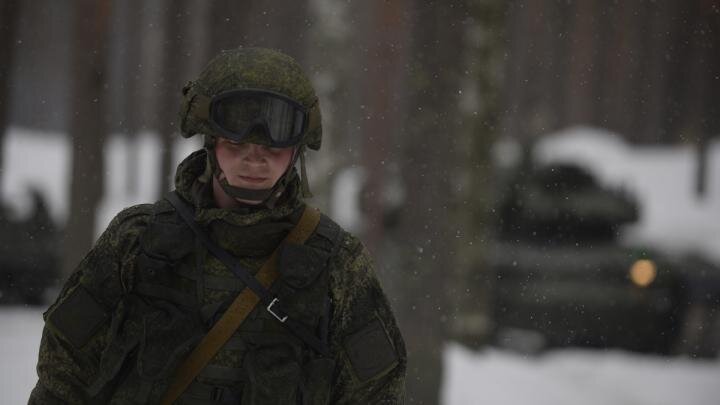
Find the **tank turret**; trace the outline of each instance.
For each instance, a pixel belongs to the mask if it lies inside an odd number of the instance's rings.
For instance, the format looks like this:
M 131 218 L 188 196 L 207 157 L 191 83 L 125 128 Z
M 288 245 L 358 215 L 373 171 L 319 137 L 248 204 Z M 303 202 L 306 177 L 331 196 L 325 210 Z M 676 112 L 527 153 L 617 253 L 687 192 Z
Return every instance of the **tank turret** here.
M 47 289 L 57 284 L 59 275 L 57 243 L 59 239 L 57 229 L 50 217 L 45 202 L 37 191 L 32 191 L 31 195 L 35 207 L 29 218 L 19 219 L 9 215 L 5 207 L 0 207 L 0 304 L 17 304 L 22 303 L 36 305 L 43 304 L 45 300 L 45 293 Z
M 579 166 L 571 164 L 550 164 L 527 173 L 519 173 L 510 180 L 499 204 L 499 225 L 501 238 L 517 240 L 536 240 L 543 243 L 611 240 L 616 237 L 621 226 L 638 221 L 638 205 L 634 198 L 624 191 L 602 187 L 590 173 Z

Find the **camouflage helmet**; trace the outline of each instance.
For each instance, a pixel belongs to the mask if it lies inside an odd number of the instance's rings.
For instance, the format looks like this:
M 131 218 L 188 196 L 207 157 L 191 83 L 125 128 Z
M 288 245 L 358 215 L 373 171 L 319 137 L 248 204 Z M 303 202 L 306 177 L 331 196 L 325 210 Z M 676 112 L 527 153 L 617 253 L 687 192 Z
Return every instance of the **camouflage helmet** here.
M 261 48 L 238 48 L 236 49 L 223 51 L 210 61 L 196 80 L 188 83 L 183 89 L 183 99 L 180 114 L 180 127 L 182 136 L 188 138 L 198 134 L 216 136 L 215 131 L 208 120 L 209 103 L 212 97 L 227 91 L 249 89 L 260 89 L 279 93 L 299 103 L 308 110 L 308 125 L 298 145 L 307 147 L 314 150 L 320 150 L 322 135 L 320 107 L 311 82 L 294 59 L 276 50 Z

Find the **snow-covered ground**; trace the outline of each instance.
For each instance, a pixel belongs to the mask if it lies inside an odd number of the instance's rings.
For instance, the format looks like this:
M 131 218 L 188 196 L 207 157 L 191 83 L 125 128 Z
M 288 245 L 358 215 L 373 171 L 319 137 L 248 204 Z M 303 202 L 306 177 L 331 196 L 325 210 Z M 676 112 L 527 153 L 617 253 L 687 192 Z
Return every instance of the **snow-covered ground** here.
M 444 405 L 465 405 L 482 404 L 505 405 L 578 405 L 712 405 L 720 402 L 720 361 L 701 361 L 684 358 L 666 358 L 619 351 L 565 350 L 554 351 L 538 357 L 530 357 L 490 348 L 476 354 L 456 344 L 448 344 L 445 350 L 444 359 L 446 371 L 442 397 Z
M 43 324 L 42 311 L 34 308 L 16 308 L 0 307 L 0 367 L 0 404 L 7 405 L 25 404 L 31 391 L 37 380 L 35 369 Z
M 720 397 L 720 360 L 707 361 L 649 356 L 617 351 L 566 350 L 551 352 L 534 358 L 495 349 L 473 352 L 455 344 L 448 344 L 444 351 L 445 373 L 442 396 L 444 405 L 472 405 L 476 404 L 519 405 L 715 405 Z M 35 308 L 0 308 L 0 404 L 11 405 L 26 403 L 30 391 L 37 381 L 35 368 L 42 326 L 42 312 Z

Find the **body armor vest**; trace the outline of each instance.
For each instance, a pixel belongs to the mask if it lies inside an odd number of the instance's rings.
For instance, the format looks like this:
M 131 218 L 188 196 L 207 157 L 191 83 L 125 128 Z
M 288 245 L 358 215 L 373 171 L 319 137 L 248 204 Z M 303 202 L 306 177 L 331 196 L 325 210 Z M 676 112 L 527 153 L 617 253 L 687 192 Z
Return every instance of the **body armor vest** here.
M 109 342 L 101 358 L 101 370 L 97 381 L 90 389 L 91 396 L 109 404 L 137 404 L 156 403 L 166 390 L 174 371 L 245 286 L 237 277 L 205 249 L 169 203 L 163 200 L 155 204 L 149 225 L 141 236 L 138 254 L 124 266 L 132 267 L 123 281 L 129 291 L 119 302 L 112 317 Z M 334 361 L 319 355 L 305 343 L 286 329 L 262 305 L 258 305 L 178 400 L 177 404 L 327 404 Z M 281 299 L 288 316 L 293 317 L 321 339 L 326 339 L 331 308 L 329 300 L 329 259 L 336 253 L 341 235 L 340 227 L 323 214 L 317 229 L 304 245 L 284 245 L 279 256 L 278 269 L 281 276 L 269 290 Z M 256 272 L 273 251 L 259 247 L 249 256 L 230 234 L 234 231 L 232 225 L 220 223 L 210 227 L 209 237 L 235 257 L 245 268 Z

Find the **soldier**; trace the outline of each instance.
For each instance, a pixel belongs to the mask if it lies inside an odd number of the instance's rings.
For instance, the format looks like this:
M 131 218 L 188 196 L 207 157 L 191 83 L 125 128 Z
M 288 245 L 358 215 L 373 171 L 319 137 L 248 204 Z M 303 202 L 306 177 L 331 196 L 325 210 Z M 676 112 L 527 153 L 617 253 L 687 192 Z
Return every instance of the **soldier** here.
M 184 87 L 180 120 L 183 137 L 204 134 L 204 148 L 191 154 L 178 166 L 174 192 L 158 202 L 127 208 L 116 216 L 64 286 L 56 302 L 47 310 L 37 369 L 39 380 L 31 395 L 29 404 L 157 404 L 394 404 L 403 402 L 406 358 L 403 340 L 389 305 L 374 274 L 371 261 L 360 241 L 323 215 L 303 204 L 309 194 L 304 158 L 306 148 L 319 150 L 321 142 L 320 108 L 311 83 L 293 59 L 272 49 L 242 48 L 222 52 L 208 64 L 197 80 Z

